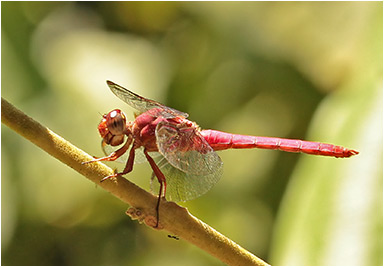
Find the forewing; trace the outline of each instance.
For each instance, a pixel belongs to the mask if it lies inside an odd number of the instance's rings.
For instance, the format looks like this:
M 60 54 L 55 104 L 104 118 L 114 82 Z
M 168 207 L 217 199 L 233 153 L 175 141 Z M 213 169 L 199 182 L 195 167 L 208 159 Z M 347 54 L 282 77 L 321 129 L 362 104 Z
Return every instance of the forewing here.
M 119 98 L 141 113 L 147 112 L 155 108 L 161 108 L 153 110 L 153 116 L 162 116 L 165 118 L 171 118 L 179 116 L 188 117 L 188 114 L 174 109 L 166 106 L 157 102 L 143 97 L 138 95 L 127 89 L 119 85 L 107 80 L 107 84 L 113 93 Z
M 176 126 L 169 122 L 165 121 L 158 124 L 156 130 L 156 138 L 159 151 L 170 165 L 164 165 L 161 169 L 164 173 L 166 177 L 167 189 L 173 196 L 168 197 L 175 201 L 183 201 L 193 199 L 207 192 L 221 177 L 223 170 L 223 164 L 220 158 L 207 142 L 200 134 L 196 127 L 184 127 Z

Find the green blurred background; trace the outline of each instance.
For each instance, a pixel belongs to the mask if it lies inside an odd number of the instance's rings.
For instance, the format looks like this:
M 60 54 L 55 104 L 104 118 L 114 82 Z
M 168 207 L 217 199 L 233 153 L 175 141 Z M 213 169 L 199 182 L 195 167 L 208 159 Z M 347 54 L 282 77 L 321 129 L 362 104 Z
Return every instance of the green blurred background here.
M 243 134 L 297 138 L 331 143 L 358 150 L 360 154 L 350 159 L 338 159 L 265 150 L 230 150 L 219 153 L 224 163 L 224 175 L 218 184 L 206 195 L 182 205 L 188 207 L 191 213 L 258 256 L 275 265 L 382 265 L 383 256 L 382 111 L 383 14 L 381 2 L 1 2 L 2 33 L 2 97 L 32 117 L 90 154 L 102 156 L 97 127 L 102 114 L 116 108 L 123 109 L 130 117 L 133 110 L 110 92 L 104 81 L 109 79 L 139 94 L 190 114 L 190 118 L 202 127 Z M 156 232 L 131 220 L 124 214 L 127 206 L 6 127 L 2 125 L 1 241 L 3 265 L 219 265 L 223 263 L 182 240 L 169 239 L 166 232 Z M 140 164 L 126 178 L 148 190 L 151 170 L 148 164 Z M 112 167 L 123 168 L 120 163 L 108 163 Z

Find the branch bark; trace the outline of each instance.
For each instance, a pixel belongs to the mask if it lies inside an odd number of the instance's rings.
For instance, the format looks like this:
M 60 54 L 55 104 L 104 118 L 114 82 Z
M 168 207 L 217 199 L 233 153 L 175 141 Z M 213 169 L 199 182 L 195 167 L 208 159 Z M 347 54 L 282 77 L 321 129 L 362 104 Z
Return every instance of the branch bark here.
M 153 229 L 156 223 L 156 214 L 155 209 L 157 198 L 119 175 L 115 180 L 110 180 L 100 183 L 101 179 L 113 173 L 113 170 L 100 162 L 84 165 L 80 163 L 94 159 L 92 157 L 53 132 L 36 121 L 29 117 L 2 98 L 1 105 L 1 119 L 4 124 L 42 149 L 65 164 L 72 168 L 90 180 L 132 207 L 126 212 L 131 218 L 140 220 Z M 158 229 L 162 229 L 188 241 L 212 255 L 228 265 L 268 265 L 267 263 L 252 254 L 208 225 L 191 215 L 186 208 L 181 207 L 175 203 L 162 200 L 160 207 L 160 221 Z

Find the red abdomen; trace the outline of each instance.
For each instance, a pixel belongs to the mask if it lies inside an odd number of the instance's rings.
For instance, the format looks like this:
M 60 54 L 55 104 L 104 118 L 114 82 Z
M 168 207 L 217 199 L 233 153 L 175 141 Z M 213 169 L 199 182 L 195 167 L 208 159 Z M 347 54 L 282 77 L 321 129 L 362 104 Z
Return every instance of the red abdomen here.
M 307 141 L 292 139 L 286 139 L 270 137 L 264 137 L 240 135 L 222 132 L 214 130 L 202 130 L 201 134 L 211 146 L 215 150 L 223 150 L 233 148 L 237 149 L 244 148 L 255 148 L 279 150 L 289 152 L 300 152 L 314 155 L 333 156 L 339 158 L 349 157 L 358 154 L 359 152 L 342 147 L 324 143 Z

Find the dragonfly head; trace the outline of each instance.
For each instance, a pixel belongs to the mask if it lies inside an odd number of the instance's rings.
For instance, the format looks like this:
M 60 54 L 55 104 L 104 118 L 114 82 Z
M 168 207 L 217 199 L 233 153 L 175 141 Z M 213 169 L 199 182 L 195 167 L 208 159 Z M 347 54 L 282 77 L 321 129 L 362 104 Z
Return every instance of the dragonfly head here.
M 130 139 L 132 139 L 131 126 L 130 122 L 126 123 L 126 116 L 120 109 L 115 109 L 108 113 L 103 115 L 102 119 L 98 126 L 99 132 L 105 143 L 113 146 L 117 146 L 123 143 L 126 135 Z

